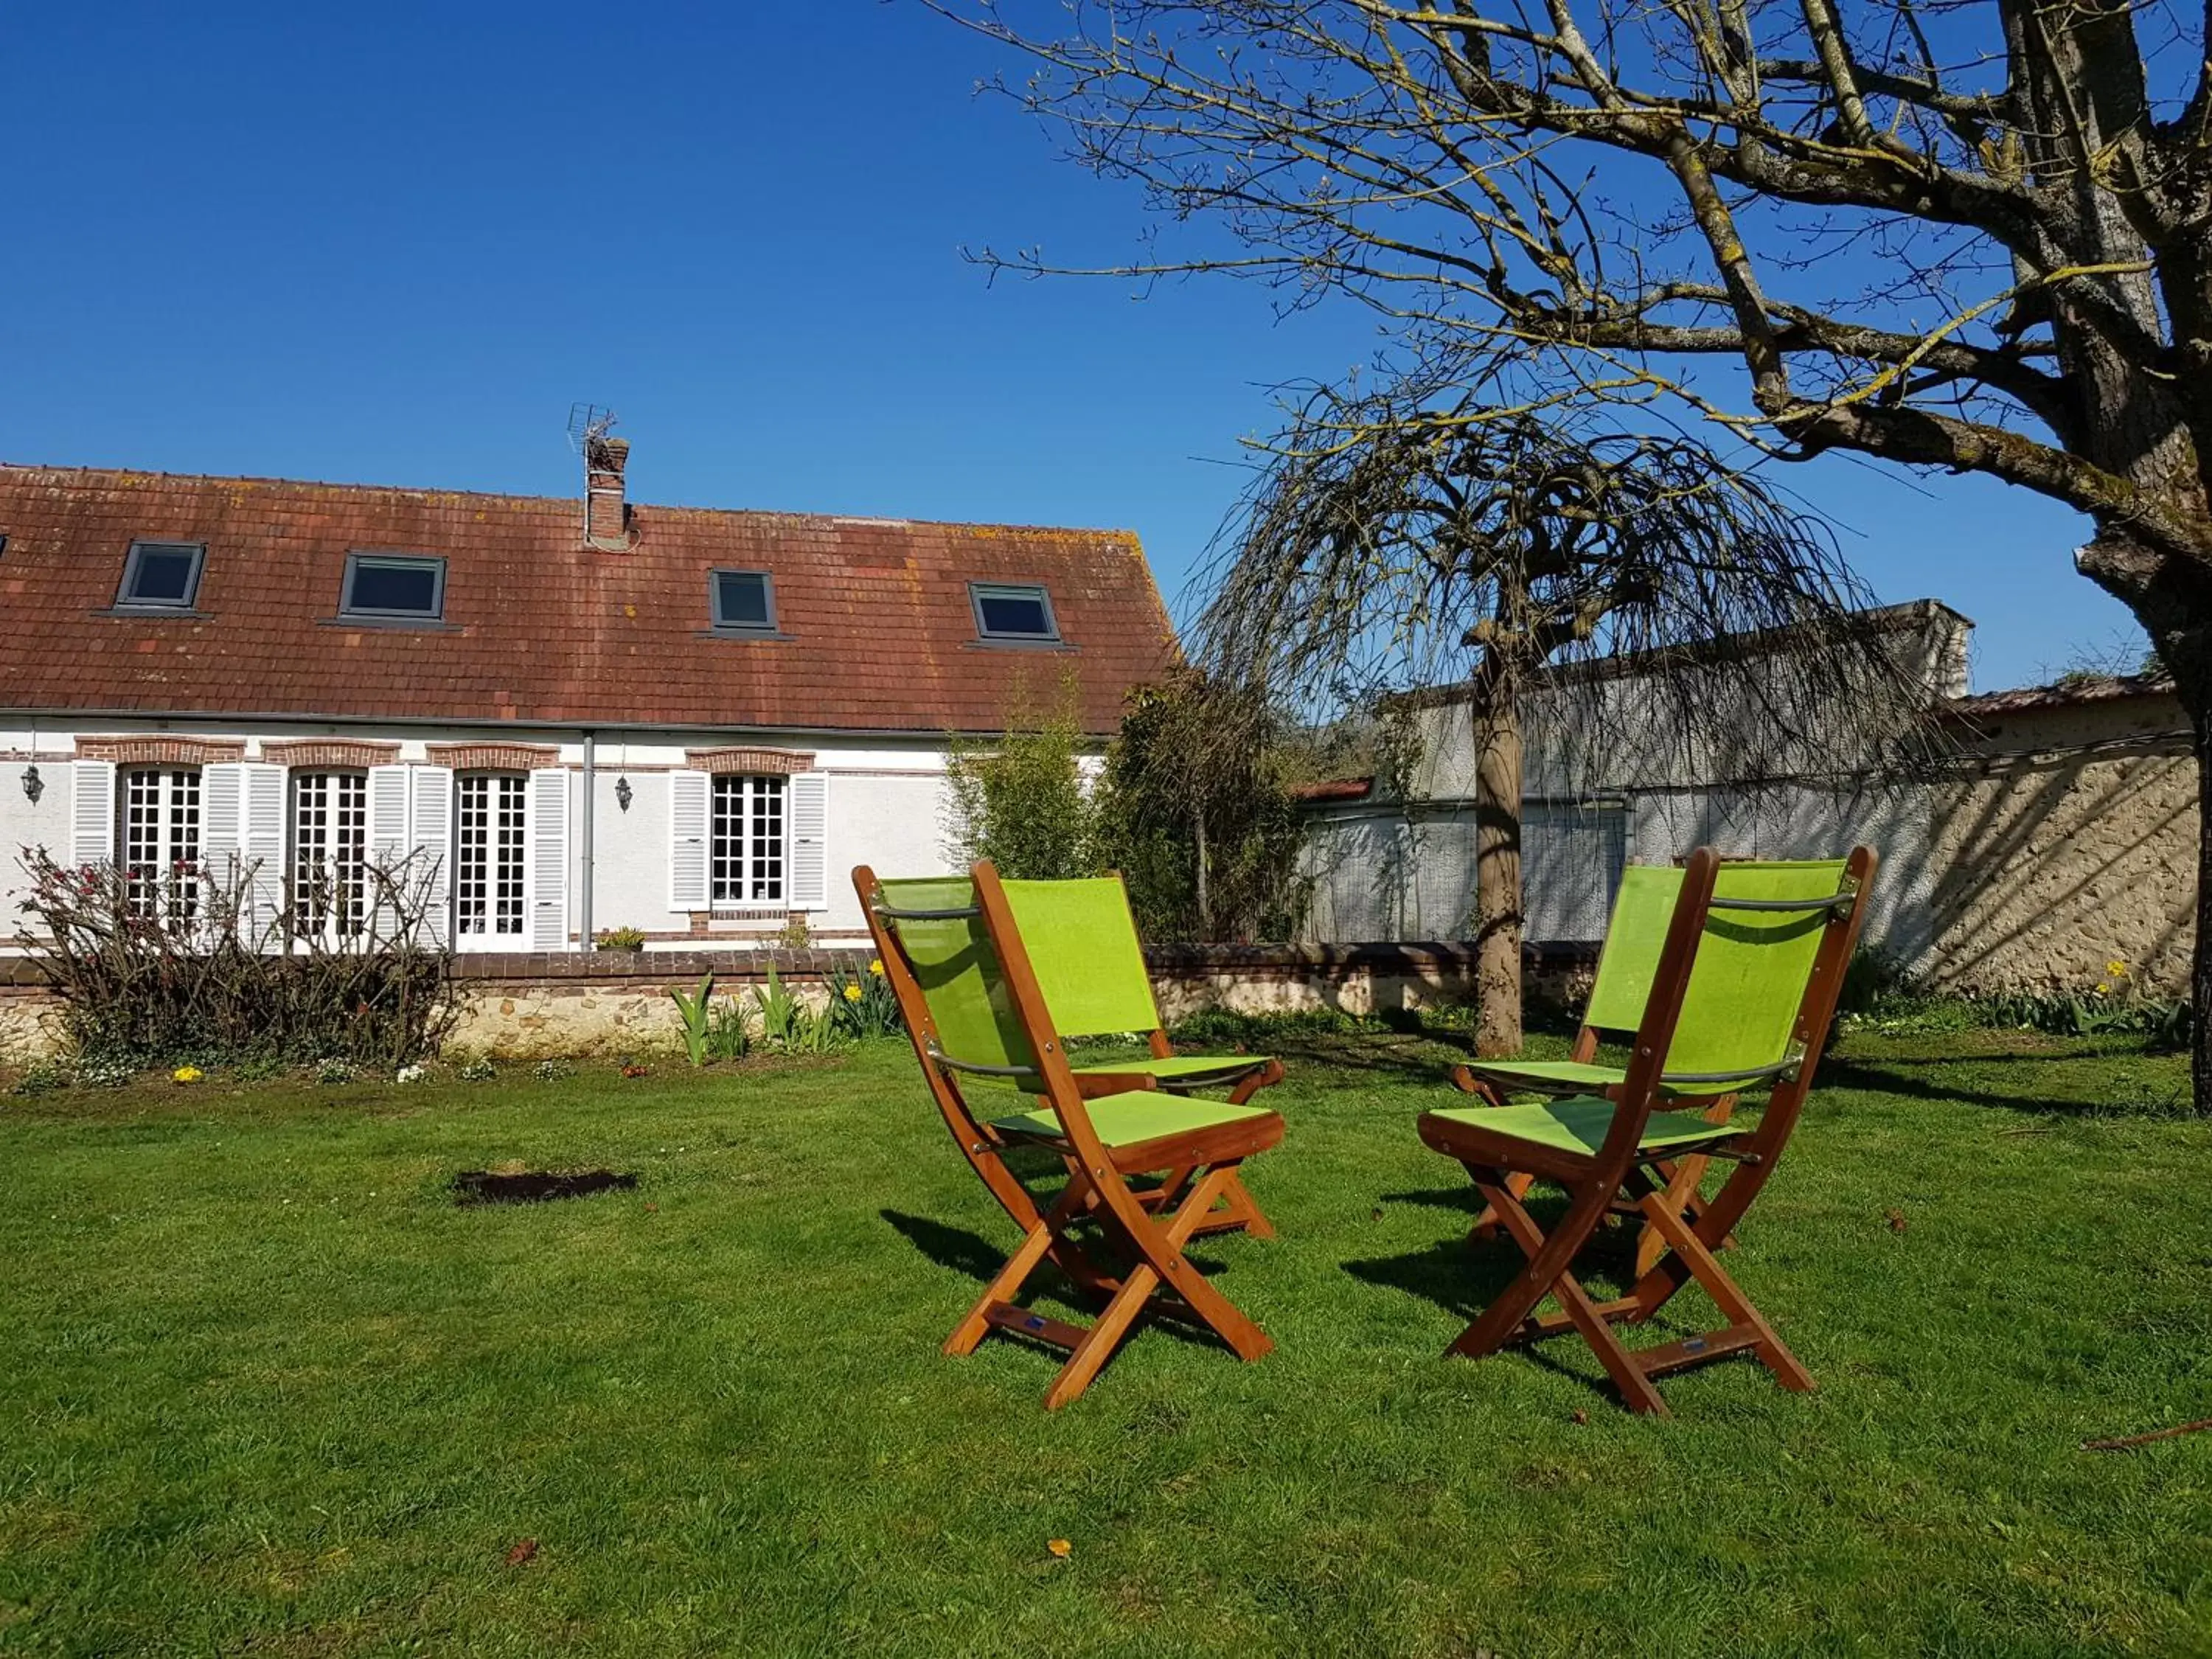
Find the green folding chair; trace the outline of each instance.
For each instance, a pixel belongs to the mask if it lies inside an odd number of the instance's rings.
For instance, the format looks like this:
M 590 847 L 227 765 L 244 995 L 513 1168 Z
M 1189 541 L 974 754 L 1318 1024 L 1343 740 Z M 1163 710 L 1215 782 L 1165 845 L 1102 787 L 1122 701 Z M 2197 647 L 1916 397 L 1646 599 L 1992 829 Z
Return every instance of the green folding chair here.
M 1611 1095 L 1626 1079 L 1626 1069 L 1598 1062 L 1595 1057 L 1606 1037 L 1624 1041 L 1638 1029 L 1645 1009 L 1664 940 L 1680 890 L 1683 870 L 1677 866 L 1632 866 L 1624 869 L 1584 1012 L 1569 1058 L 1560 1060 L 1478 1060 L 1451 1068 L 1454 1086 L 1501 1106 L 1513 1095 Z M 1680 1203 L 1694 1204 L 1710 1160 L 1695 1153 L 1680 1160 L 1672 1196 Z M 1646 1226 L 1638 1237 L 1636 1270 L 1639 1276 L 1656 1264 L 1666 1248 L 1660 1234 Z M 1723 1093 L 1701 1108 L 1709 1121 L 1725 1124 L 1732 1116 L 1735 1096 Z M 1494 1236 L 1498 1217 L 1486 1209 L 1474 1224 L 1473 1237 L 1484 1241 Z M 1635 1202 L 1625 1197 L 1616 1200 L 1615 1212 L 1634 1213 Z M 1529 1182 L 1516 1177 L 1516 1196 L 1525 1196 Z
M 1842 860 L 1726 863 L 1701 848 L 1686 866 L 1622 1080 L 1601 1096 L 1428 1112 L 1419 1121 L 1423 1141 L 1465 1165 L 1486 1201 L 1528 1259 L 1527 1267 L 1448 1350 L 1473 1358 L 1572 1328 L 1583 1334 L 1632 1408 L 1666 1416 L 1656 1378 L 1734 1353 L 1751 1351 L 1790 1389 L 1811 1389 L 1813 1379 L 1717 1261 L 1716 1253 L 1769 1179 L 1796 1126 L 1830 1025 L 1878 860 L 1863 846 Z M 1573 1275 L 1571 1266 L 1623 1194 L 1663 1243 L 1662 1253 L 1620 1298 L 1595 1303 Z M 1614 1326 L 1645 1322 L 1694 1279 L 1730 1321 L 1726 1327 L 1637 1352 L 1624 1346 Z M 1674 1103 L 1735 1095 L 1755 1084 L 1768 1090 L 1755 1127 L 1714 1123 Z M 1733 1172 L 1711 1200 L 1699 1206 L 1679 1194 L 1680 1164 L 1691 1155 L 1733 1163 Z M 1565 1188 L 1569 1207 L 1547 1235 L 1521 1202 L 1529 1182 L 1540 1178 Z M 1560 1310 L 1539 1316 L 1534 1310 L 1548 1296 Z
M 1001 882 L 988 861 L 966 878 L 880 880 L 865 866 L 853 876 L 927 1081 L 962 1153 L 1024 1235 L 1023 1243 L 944 1345 L 948 1354 L 969 1353 L 994 1328 L 1068 1351 L 1045 1401 L 1054 1409 L 1079 1396 L 1144 1311 L 1193 1320 L 1213 1330 L 1243 1359 L 1261 1358 L 1272 1343 L 1182 1256 L 1192 1237 L 1232 1228 L 1273 1233 L 1238 1176 L 1242 1160 L 1280 1141 L 1279 1115 L 1247 1102 L 1283 1073 L 1268 1056 L 1175 1056 L 1162 1031 L 1124 890 L 1117 878 L 1066 883 Z M 1086 1328 L 1036 1314 L 1016 1300 L 1032 1273 L 1048 1261 L 1079 1290 L 1107 1297 L 1105 1310 Z M 1068 1180 L 1042 1208 L 1005 1161 L 1008 1147 L 1041 1146 L 1060 1158 Z M 1070 1062 L 1068 1037 L 1146 1031 L 1152 1054 L 1084 1066 Z M 976 1080 L 1018 1089 L 1030 1101 L 996 1115 L 979 1116 L 963 1091 Z M 1197 1090 L 1227 1089 L 1226 1100 L 1199 1098 Z

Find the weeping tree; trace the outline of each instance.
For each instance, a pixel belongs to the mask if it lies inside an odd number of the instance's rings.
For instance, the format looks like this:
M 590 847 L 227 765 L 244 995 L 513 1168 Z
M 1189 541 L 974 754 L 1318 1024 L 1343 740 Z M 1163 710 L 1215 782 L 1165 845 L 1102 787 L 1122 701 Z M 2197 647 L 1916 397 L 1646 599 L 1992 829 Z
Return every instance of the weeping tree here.
M 1684 436 L 1595 430 L 1569 415 L 1498 404 L 1495 386 L 1463 392 L 1415 380 L 1368 392 L 1336 386 L 1314 391 L 1267 450 L 1267 463 L 1224 543 L 1200 635 L 1203 655 L 1224 681 L 1296 698 L 1361 702 L 1393 690 L 1463 680 L 1473 726 L 1478 1047 L 1485 1055 L 1516 1053 L 1521 1044 L 1522 750 L 1532 692 L 1540 691 L 1547 757 L 1562 774 L 1623 783 L 1650 765 L 1753 780 L 1859 765 L 1911 729 L 1930 687 L 1863 611 L 1867 597 L 1821 526 L 1760 481 Z
M 1787 463 L 1841 451 L 1884 465 L 1969 472 L 2036 493 L 2084 515 L 2075 568 L 2130 608 L 2173 678 L 2193 728 L 2200 788 L 2194 1077 L 2199 1101 L 2212 1103 L 2212 65 L 2203 6 L 2175 0 L 925 0 L 1026 61 L 1005 89 L 1061 134 L 1078 163 L 1145 191 L 1164 235 L 1116 273 L 1220 272 L 1265 283 L 1288 305 L 1340 295 L 1374 306 L 1402 346 L 1431 357 L 1506 351 L 1540 360 L 1559 376 L 1552 394 L 1577 403 L 1658 399 Z M 2023 573 L 2057 568 L 2057 550 L 2021 553 Z M 1064 268 L 1027 252 L 999 262 L 1027 270 Z

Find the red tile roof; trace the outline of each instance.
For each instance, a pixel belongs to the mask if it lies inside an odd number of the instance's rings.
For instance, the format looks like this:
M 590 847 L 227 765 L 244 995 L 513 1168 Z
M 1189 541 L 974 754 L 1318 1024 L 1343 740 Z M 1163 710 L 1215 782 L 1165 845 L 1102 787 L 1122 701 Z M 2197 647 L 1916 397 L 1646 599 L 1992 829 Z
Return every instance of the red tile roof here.
M 1133 534 L 635 506 L 635 551 L 605 554 L 581 545 L 579 501 L 131 471 L 0 467 L 0 706 L 21 710 L 299 715 L 930 732 L 998 730 L 1024 684 L 1034 704 L 1049 703 L 1064 672 L 1076 675 L 1085 729 L 1111 732 L 1127 689 L 1160 673 L 1176 652 L 1170 624 Z M 350 626 L 336 621 L 345 558 L 355 549 L 442 555 L 448 561 L 443 628 Z M 205 542 L 209 551 L 192 616 L 109 615 L 132 539 Z M 979 645 L 967 594 L 969 580 L 1043 582 L 1068 651 Z M 781 639 L 740 639 L 708 634 L 708 571 L 719 566 L 771 571 Z

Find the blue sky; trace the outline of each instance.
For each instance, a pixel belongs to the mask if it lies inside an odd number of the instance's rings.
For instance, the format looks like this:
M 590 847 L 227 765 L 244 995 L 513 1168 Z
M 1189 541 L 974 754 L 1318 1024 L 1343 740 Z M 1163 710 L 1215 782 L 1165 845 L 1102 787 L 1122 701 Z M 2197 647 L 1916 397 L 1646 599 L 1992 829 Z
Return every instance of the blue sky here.
M 986 281 L 960 246 L 1037 245 L 1069 263 L 1129 256 L 1143 219 L 1134 197 L 1066 165 L 1016 110 L 970 91 L 996 64 L 985 45 L 906 4 L 825 0 L 810 6 L 475 6 L 465 9 L 108 5 L 27 9 L 11 18 L 4 84 L 17 208 L 0 321 L 0 459 L 558 494 L 578 484 L 562 428 L 574 400 L 611 404 L 635 446 L 632 494 L 645 501 L 1135 528 L 1171 599 L 1240 488 L 1238 438 L 1272 425 L 1270 385 L 1340 374 L 1371 354 L 1373 323 L 1352 307 L 1277 322 L 1261 291 L 1233 282 L 1182 283 L 1138 299 L 1126 284 Z M 2086 521 L 2045 501 L 1977 479 L 1927 480 L 1842 459 L 1790 477 L 1840 526 L 1846 551 L 1885 598 L 1941 597 L 1978 620 L 1978 685 L 2017 684 L 2136 633 L 2125 613 L 2070 569 Z

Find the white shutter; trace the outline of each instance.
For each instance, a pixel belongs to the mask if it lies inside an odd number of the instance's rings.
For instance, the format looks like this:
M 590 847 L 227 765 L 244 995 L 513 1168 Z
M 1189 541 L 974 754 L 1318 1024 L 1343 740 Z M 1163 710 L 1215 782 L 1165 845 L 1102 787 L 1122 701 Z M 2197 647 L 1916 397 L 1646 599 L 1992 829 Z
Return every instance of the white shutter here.
M 428 927 L 432 942 L 443 947 L 450 935 L 450 872 L 454 774 L 448 768 L 420 765 L 410 768 L 411 781 L 410 843 L 414 878 L 425 899 Z
M 708 860 L 709 776 L 704 772 L 680 770 L 670 774 L 670 803 L 669 908 L 675 912 L 701 911 L 709 908 Z
M 529 945 L 532 950 L 557 951 L 568 949 L 568 825 L 570 775 L 565 769 L 533 769 L 529 775 L 526 824 Z
M 409 851 L 410 769 L 403 765 L 370 767 L 368 775 L 368 859 L 386 882 L 402 878 L 401 865 Z M 387 889 L 378 888 L 387 895 L 380 900 L 372 896 L 377 909 L 375 929 L 379 937 L 390 939 L 398 926 L 398 916 Z
M 787 868 L 790 877 L 788 904 L 794 909 L 818 910 L 828 908 L 827 776 L 820 772 L 793 775 L 788 782 Z
M 243 872 L 241 841 L 243 783 L 240 763 L 214 763 L 203 766 L 201 781 L 200 862 L 204 871 L 202 893 L 231 895 Z M 250 942 L 253 935 L 249 895 L 241 894 L 240 938 Z M 209 915 L 210 905 L 204 900 L 200 914 Z
M 272 948 L 279 943 L 284 902 L 285 816 L 287 771 L 283 765 L 265 763 L 240 763 L 241 800 L 240 838 L 242 865 L 251 874 L 252 907 L 252 925 L 260 948 Z
M 73 765 L 74 792 L 70 861 L 78 866 L 112 863 L 116 859 L 115 825 L 117 771 L 114 763 L 104 761 L 77 761 Z

